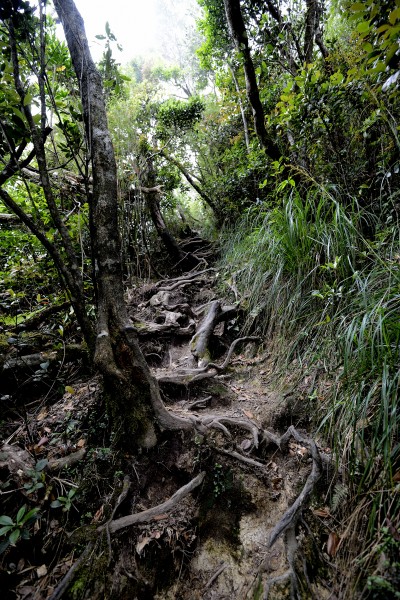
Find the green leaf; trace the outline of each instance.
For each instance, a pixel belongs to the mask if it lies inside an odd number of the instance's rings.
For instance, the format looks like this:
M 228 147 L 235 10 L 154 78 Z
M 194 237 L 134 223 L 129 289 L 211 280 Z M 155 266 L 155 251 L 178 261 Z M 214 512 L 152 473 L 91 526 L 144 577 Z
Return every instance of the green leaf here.
M 11 109 L 14 113 L 17 116 L 23 121 L 25 121 L 25 118 L 23 114 L 19 109 L 14 106 L 10 106 Z M 40 115 L 39 116 L 40 118 Z
M 397 20 L 400 19 L 400 8 L 398 7 L 391 11 L 391 12 L 389 15 L 388 19 L 391 24 L 394 25 Z
M 101 40 L 105 40 L 106 38 L 106 36 L 102 35 L 96 35 L 95 38 Z
M 359 2 L 350 6 L 350 10 L 353 12 L 362 12 L 364 11 L 366 7 L 364 3 Z
M 30 104 L 32 100 L 33 96 L 31 93 L 25 95 L 23 105 L 26 106 Z
M 8 539 L 0 543 L 0 555 L 4 553 L 6 551 L 10 544 L 9 540 Z
M 19 510 L 16 517 L 16 522 L 19 523 L 20 523 L 22 518 L 26 511 L 26 504 L 19 509 Z
M 361 21 L 357 26 L 357 28 L 356 28 L 359 33 L 365 33 L 369 31 L 370 29 L 370 25 L 368 21 Z
M 10 543 L 13 545 L 16 543 L 20 536 L 20 532 L 21 533 L 19 529 L 16 529 L 10 534 L 9 539 Z
M 2 515 L 1 517 L 0 515 L 0 525 L 14 525 L 14 523 L 13 521 L 10 517 L 6 515 Z
M 386 53 L 385 60 L 386 64 L 388 64 L 397 51 L 399 47 L 398 43 L 396 42 L 397 43 L 393 43 L 389 48 Z
M 383 62 L 379 61 L 372 69 L 371 71 L 374 73 L 378 73 L 383 72 L 386 70 L 386 64 Z
M 56 501 L 51 502 L 51 505 L 50 503 L 51 508 L 57 508 L 61 506 L 61 502 L 58 500 L 54 500 Z
M 48 460 L 46 459 L 40 459 L 36 464 L 36 471 L 41 471 L 47 466 L 48 462 Z
M 8 525 L 1 528 L 0 529 L 0 536 L 1 536 L 7 533 L 14 528 L 14 525 Z
M 36 507 L 32 509 L 23 517 L 22 522 L 24 524 L 28 524 L 36 520 L 38 516 L 39 509 L 40 508 Z

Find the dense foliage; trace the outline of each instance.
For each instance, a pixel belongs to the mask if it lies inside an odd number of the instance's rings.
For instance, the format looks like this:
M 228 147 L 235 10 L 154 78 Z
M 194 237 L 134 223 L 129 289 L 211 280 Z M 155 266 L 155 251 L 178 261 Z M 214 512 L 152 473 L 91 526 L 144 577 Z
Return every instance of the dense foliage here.
M 317 368 L 331 382 L 328 391 L 321 396 L 317 384 L 310 400 L 316 429 L 332 443 L 348 501 L 339 518 L 351 523 L 343 537 L 343 555 L 355 565 L 343 583 L 343 598 L 357 592 L 369 598 L 398 598 L 400 441 L 397 391 L 400 377 L 399 349 L 400 248 L 399 231 L 400 147 L 399 135 L 400 9 L 398 0 L 317 2 L 198 0 L 202 10 L 197 32 L 191 31 L 189 49 L 199 42 L 196 53 L 176 64 L 135 58 L 123 73 L 112 53 L 116 40 L 107 23 L 103 39 L 106 52 L 99 66 L 104 80 L 110 128 L 113 137 L 119 177 L 120 232 L 123 242 L 124 273 L 130 278 L 150 276 L 160 255 L 154 208 L 146 200 L 149 188 L 158 192 L 155 210 L 176 237 L 193 228 L 217 234 L 223 226 L 220 266 L 227 293 L 233 289 L 245 316 L 244 329 L 272 339 L 281 365 L 295 361 L 311 370 Z M 66 45 L 57 39 L 54 22 L 41 2 L 38 12 L 31 2 L 6 2 L 0 13 L 0 89 L 1 213 L 15 213 L 26 226 L 1 225 L 0 292 L 18 304 L 18 310 L 30 312 L 66 294 L 72 299 L 85 340 L 91 345 L 91 316 L 97 299 L 90 209 L 91 179 L 80 97 Z M 235 21 L 226 17 L 232 7 L 240 11 L 245 30 L 235 32 Z M 57 274 L 60 288 L 56 290 L 53 275 Z M 368 509 L 368 522 L 360 517 Z M 265 131 L 258 130 L 260 117 Z

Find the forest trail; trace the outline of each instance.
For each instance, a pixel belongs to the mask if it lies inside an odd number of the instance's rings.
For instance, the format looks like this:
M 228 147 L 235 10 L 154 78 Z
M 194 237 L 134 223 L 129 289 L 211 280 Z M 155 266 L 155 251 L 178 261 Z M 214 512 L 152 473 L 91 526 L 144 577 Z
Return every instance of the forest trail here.
M 165 404 L 172 413 L 205 422 L 202 433 L 160 433 L 158 446 L 134 456 L 115 453 L 110 442 L 103 395 L 98 378 L 75 382 L 58 401 L 46 407 L 46 401 L 36 402 L 27 414 L 27 426 L 20 424 L 3 448 L 1 466 L 14 486 L 20 489 L 18 502 L 34 502 L 41 512 L 28 548 L 25 541 L 8 550 L 3 562 L 10 598 L 40 600 L 71 598 L 203 599 L 290 598 L 293 593 L 306 597 L 331 598 L 329 580 L 319 575 L 328 558 L 324 548 L 330 531 L 321 518 L 324 513 L 315 499 L 316 516 L 310 509 L 309 495 L 313 492 L 316 480 L 306 489 L 315 465 L 314 457 L 305 428 L 308 422 L 307 400 L 312 384 L 309 375 L 299 380 L 289 375 L 278 384 L 268 346 L 251 337 L 236 345 L 241 319 L 236 307 L 218 300 L 218 272 L 213 268 L 126 290 L 126 299 L 145 357 L 159 383 Z M 123 528 L 112 535 L 113 525 L 124 516 L 157 507 L 161 507 L 145 522 Z M 200 472 L 206 472 L 201 485 L 165 510 L 165 502 Z M 280 522 L 283 528 L 271 546 L 271 533 Z M 42 486 L 27 492 L 26 487 L 34 478 Z M 294 514 L 287 514 L 305 490 L 305 494 Z M 18 469 L 7 468 L 19 450 Z M 206 331 L 206 344 L 199 344 L 199 333 Z M 210 321 L 209 316 L 214 309 L 220 315 Z M 260 443 L 254 441 L 254 431 L 260 432 Z M 75 571 L 80 553 L 87 552 Z M 326 458 L 330 449 L 318 448 Z M 38 471 L 39 461 L 48 463 Z

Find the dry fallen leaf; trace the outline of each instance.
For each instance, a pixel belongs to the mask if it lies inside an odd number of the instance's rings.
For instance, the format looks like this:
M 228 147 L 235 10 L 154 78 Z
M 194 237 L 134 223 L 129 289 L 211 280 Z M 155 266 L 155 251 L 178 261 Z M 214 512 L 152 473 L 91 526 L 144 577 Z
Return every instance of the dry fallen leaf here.
M 330 556 L 334 557 L 336 554 L 340 541 L 340 537 L 334 532 L 330 532 L 327 543 L 327 554 Z
M 241 443 L 240 445 L 243 451 L 250 449 L 252 446 L 252 441 L 248 439 L 244 439 Z
M 318 516 L 322 518 L 327 518 L 331 516 L 331 515 L 330 511 L 328 507 L 323 507 L 315 509 L 312 511 L 315 516 Z
M 102 505 L 96 512 L 92 520 L 92 523 L 96 523 L 102 520 L 104 515 L 104 505 Z
M 44 577 L 47 573 L 47 568 L 45 564 L 42 565 L 36 569 L 36 571 L 38 578 Z
M 32 586 L 28 586 L 24 585 L 22 586 L 17 588 L 19 599 L 22 600 L 29 597 L 33 597 L 34 589 Z
M 393 477 L 393 481 L 397 483 L 398 482 L 400 482 L 400 470 L 396 472 Z
M 156 521 L 161 520 L 168 518 L 168 514 L 161 514 L 154 517 L 155 522 Z
M 136 544 L 136 550 L 139 555 L 140 555 L 146 545 L 150 542 L 152 538 L 150 537 L 144 537 L 143 539 Z
M 81 438 L 77 443 L 77 447 L 82 448 L 85 446 L 85 439 Z
M 44 438 L 43 436 L 37 444 L 36 447 L 39 447 L 47 443 L 48 441 L 48 437 L 45 436 Z
M 270 480 L 275 491 L 276 490 L 281 489 L 282 486 L 283 478 L 279 476 L 275 477 L 270 479 L 272 480 Z
M 19 572 L 23 570 L 25 566 L 25 562 L 24 558 L 22 558 L 18 561 L 17 568 L 17 572 Z
M 47 414 L 47 409 L 46 409 L 42 411 L 41 411 L 37 417 L 37 421 L 40 421 L 45 419 L 48 413 Z
M 250 419 L 254 419 L 254 415 L 249 411 L 243 410 L 243 413 Z

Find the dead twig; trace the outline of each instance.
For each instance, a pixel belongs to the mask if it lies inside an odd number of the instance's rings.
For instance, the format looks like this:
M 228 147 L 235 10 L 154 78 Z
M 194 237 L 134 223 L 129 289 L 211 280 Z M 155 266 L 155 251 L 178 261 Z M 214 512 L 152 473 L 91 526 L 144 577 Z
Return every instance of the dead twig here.
M 212 585 L 222 572 L 226 569 L 228 565 L 227 564 L 223 562 L 214 574 L 213 574 L 204 587 L 202 592 L 203 596 L 206 592 Z

